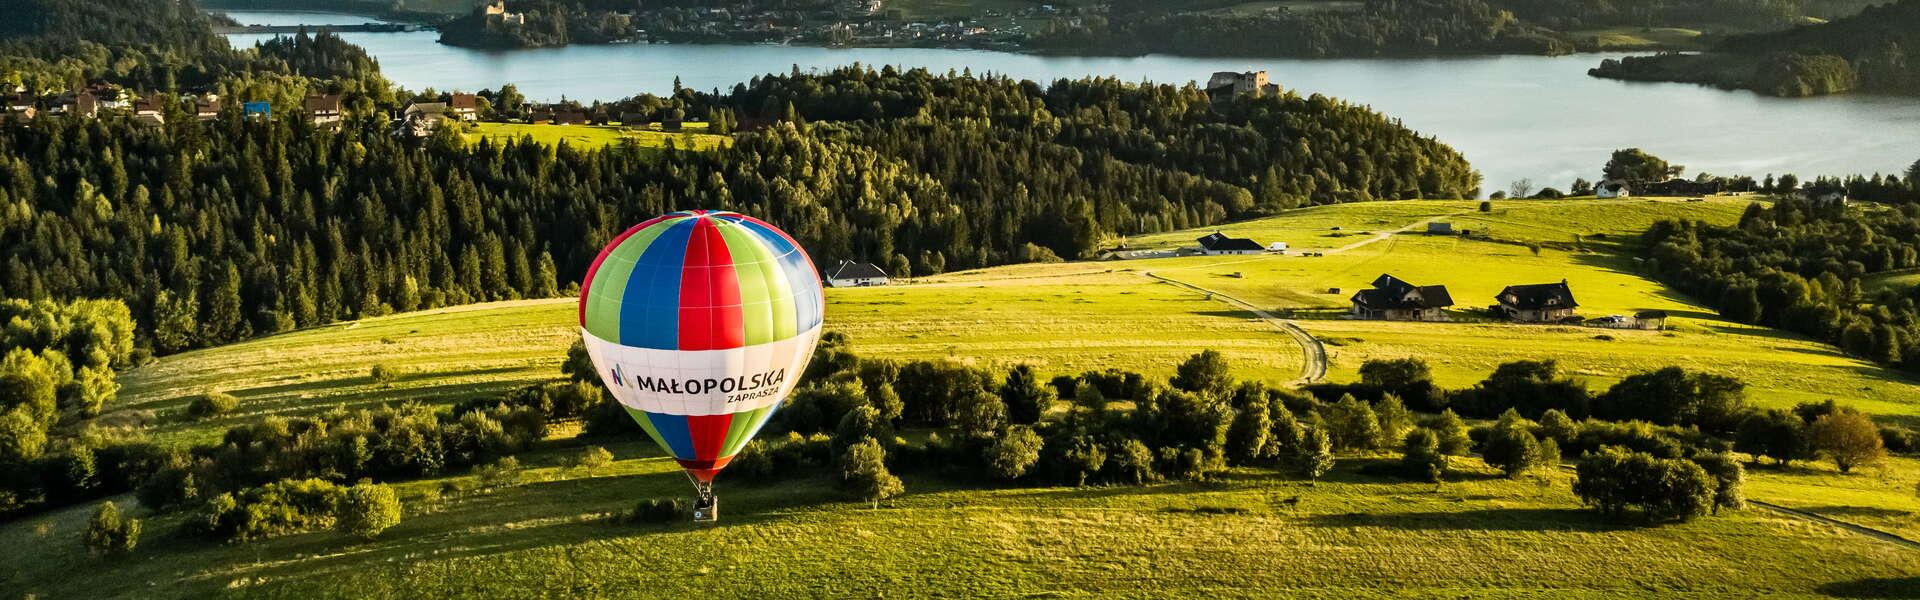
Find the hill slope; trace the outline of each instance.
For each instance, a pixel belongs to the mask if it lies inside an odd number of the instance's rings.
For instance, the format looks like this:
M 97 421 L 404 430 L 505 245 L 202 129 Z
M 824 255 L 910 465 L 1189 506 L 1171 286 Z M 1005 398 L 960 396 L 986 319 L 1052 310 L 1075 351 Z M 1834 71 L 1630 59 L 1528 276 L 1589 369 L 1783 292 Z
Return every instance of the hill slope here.
M 9 588 L 48 597 L 393 597 L 671 594 L 885 596 L 1130 595 L 1185 596 L 1259 592 L 1350 597 L 1435 596 L 1882 595 L 1911 587 L 1920 555 L 1867 537 L 1755 509 L 1659 527 L 1624 527 L 1597 519 L 1570 495 L 1565 472 L 1507 481 L 1473 458 L 1457 462 L 1466 474 L 1439 486 L 1376 474 L 1382 458 L 1350 456 L 1314 484 L 1259 469 L 1236 469 L 1215 483 L 1101 488 L 979 488 L 936 478 L 908 476 L 909 495 L 878 510 L 847 502 L 819 476 L 761 486 L 725 481 L 726 517 L 718 527 L 612 525 L 602 518 L 639 498 L 684 495 L 684 480 L 671 463 L 639 435 L 605 444 L 618 460 L 596 474 L 563 467 L 582 446 L 566 428 L 520 460 L 528 467 L 519 485 L 486 487 L 465 473 L 398 483 L 407 520 L 372 543 L 319 532 L 231 546 L 160 534 L 129 559 L 97 567 L 75 542 L 92 507 L 85 505 L 0 526 L 0 569 Z M 1497 359 L 1559 358 L 1597 385 L 1637 369 L 1674 363 L 1747 377 L 1755 404 L 1776 405 L 1800 398 L 1835 397 L 1885 416 L 1916 414 L 1920 387 L 1816 344 L 1762 329 L 1730 326 L 1631 272 L 1604 241 L 1649 219 L 1688 216 L 1726 224 L 1745 202 L 1501 202 L 1493 213 L 1472 213 L 1473 202 L 1385 202 L 1313 208 L 1231 227 L 1230 232 L 1330 249 L 1432 218 L 1492 224 L 1495 242 L 1398 234 L 1323 257 L 1232 256 L 1005 267 L 952 274 L 884 288 L 829 290 L 828 321 L 868 356 L 1036 363 L 1052 373 L 1114 365 L 1166 375 L 1180 355 L 1220 346 L 1241 376 L 1282 382 L 1300 361 L 1284 335 L 1220 302 L 1140 275 L 1150 271 L 1227 289 L 1262 306 L 1296 309 L 1305 327 L 1331 341 L 1338 380 L 1369 356 L 1418 356 L 1433 362 L 1444 385 L 1468 383 Z M 125 376 L 124 403 L 108 416 L 179 441 L 208 439 L 228 425 L 329 406 L 413 399 L 446 404 L 551 377 L 573 333 L 571 302 L 548 300 L 488 304 L 367 319 L 168 357 Z M 1409 324 L 1305 318 L 1345 297 L 1324 294 L 1324 286 L 1358 287 L 1384 269 L 1420 283 L 1451 284 L 1464 305 L 1505 279 L 1568 278 L 1594 312 L 1665 306 L 1676 314 L 1676 332 L 1614 332 L 1615 341 L 1593 340 L 1595 330 L 1482 323 Z M 1908 534 L 1919 462 L 1899 458 L 1880 476 L 1839 476 L 1821 467 L 1754 472 L 1748 495 Z M 184 396 L 216 386 L 242 397 L 241 411 L 226 419 L 189 423 L 174 414 Z M 366 371 L 379 362 L 406 372 L 390 385 L 371 382 Z M 1138 239 L 1142 245 L 1179 244 L 1204 230 Z M 182 516 L 165 514 L 148 523 L 150 535 L 173 530 Z M 1520 241 L 1567 245 L 1531 252 Z M 1581 253 L 1570 233 L 1595 241 Z M 110 567 L 111 578 L 75 576 Z

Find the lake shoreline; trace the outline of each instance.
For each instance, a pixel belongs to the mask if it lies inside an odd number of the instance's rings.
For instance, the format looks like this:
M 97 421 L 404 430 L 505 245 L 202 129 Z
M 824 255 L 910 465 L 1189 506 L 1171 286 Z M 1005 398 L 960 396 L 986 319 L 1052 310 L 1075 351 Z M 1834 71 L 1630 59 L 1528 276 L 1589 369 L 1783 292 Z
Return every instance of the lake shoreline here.
M 1275 84 L 1305 96 L 1318 94 L 1371 108 L 1460 150 L 1485 176 L 1485 191 L 1506 189 L 1513 180 L 1532 179 L 1534 186 L 1566 189 L 1575 177 L 1596 181 L 1611 150 L 1637 147 L 1688 167 L 1687 173 L 1763 176 L 1791 172 L 1801 177 L 1900 172 L 1916 158 L 1912 140 L 1920 138 L 1920 98 L 1860 94 L 1784 99 L 1681 83 L 1626 82 L 1589 76 L 1586 72 L 1600 60 L 1642 53 L 1607 53 L 1558 56 L 1486 55 L 1403 58 L 1290 59 L 1156 55 L 1124 57 L 949 49 L 696 44 L 583 45 L 523 50 L 478 50 L 439 44 L 432 32 L 341 34 L 377 59 L 387 79 L 411 89 L 480 91 L 513 82 L 530 101 L 611 101 L 643 93 L 668 94 L 679 84 L 698 90 L 726 89 L 764 74 L 828 69 L 853 64 L 999 75 L 1041 83 L 1090 77 L 1172 84 L 1203 83 L 1216 71 L 1268 71 Z M 291 13 L 236 13 L 244 20 L 294 19 Z M 230 42 L 241 48 L 270 37 L 265 35 L 230 35 Z

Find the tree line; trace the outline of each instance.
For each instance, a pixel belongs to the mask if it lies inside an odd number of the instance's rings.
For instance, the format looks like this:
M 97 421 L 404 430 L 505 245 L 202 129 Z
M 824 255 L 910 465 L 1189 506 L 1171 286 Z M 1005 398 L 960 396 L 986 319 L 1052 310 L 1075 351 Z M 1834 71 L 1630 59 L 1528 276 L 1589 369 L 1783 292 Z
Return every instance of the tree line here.
M 1852 355 L 1910 372 L 1920 371 L 1920 287 L 1866 289 L 1862 283 L 1875 273 L 1920 267 L 1920 204 L 1908 203 L 1876 210 L 1849 209 L 1843 203 L 1783 198 L 1770 205 L 1752 204 L 1736 225 L 1721 227 L 1694 222 L 1664 221 L 1644 233 L 1648 267 L 1660 279 L 1716 308 L 1725 318 L 1799 332 L 1833 344 Z
M 1041 86 L 1002 78 L 847 68 L 823 76 L 769 77 L 704 104 L 726 108 L 793 107 L 791 119 L 713 153 L 551 148 L 527 141 L 465 143 L 450 132 L 419 143 L 394 137 L 380 115 L 358 115 L 337 132 L 318 130 L 294 114 L 249 121 L 232 109 L 211 124 L 181 117 L 156 130 L 119 117 L 47 119 L 28 126 L 0 126 L 0 242 L 20 250 L 0 262 L 0 293 L 19 298 L 119 297 L 134 311 L 143 340 L 160 354 L 343 319 L 478 301 L 553 296 L 578 279 L 598 247 L 634 221 L 688 206 L 738 210 L 765 217 L 796 235 L 818 260 L 862 259 L 914 274 L 1095 253 L 1109 236 L 1208 225 L 1310 203 L 1469 194 L 1478 177 L 1453 150 L 1366 109 L 1317 96 L 1247 99 L 1216 110 L 1193 88 L 1086 80 Z
M 1902 0 L 1865 8 L 1859 14 L 1779 31 L 1730 36 L 1716 44 L 1710 52 L 1695 54 L 1668 54 L 1608 59 L 1590 72 L 1598 76 L 1637 80 L 1686 81 L 1792 97 L 1861 91 L 1909 95 L 1920 94 L 1920 40 L 1914 32 L 1920 25 L 1920 0 Z

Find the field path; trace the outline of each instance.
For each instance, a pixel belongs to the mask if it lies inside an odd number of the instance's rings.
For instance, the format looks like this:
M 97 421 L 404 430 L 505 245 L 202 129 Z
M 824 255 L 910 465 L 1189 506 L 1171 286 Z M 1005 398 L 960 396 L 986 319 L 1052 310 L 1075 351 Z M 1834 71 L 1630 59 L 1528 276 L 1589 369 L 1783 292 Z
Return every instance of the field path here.
M 1238 298 L 1189 283 L 1172 279 L 1150 272 L 1141 272 L 1144 276 L 1166 283 L 1205 294 L 1263 319 L 1293 338 L 1302 348 L 1303 361 L 1299 383 L 1308 384 L 1320 381 L 1326 376 L 1328 361 L 1324 345 L 1310 334 L 1291 320 L 1283 319 Z
M 1422 227 L 1439 219 L 1457 216 L 1474 212 L 1470 210 L 1464 210 L 1446 214 L 1434 216 L 1394 229 L 1375 233 L 1368 238 L 1335 248 L 1320 252 L 1329 255 L 1338 254 L 1372 244 L 1389 238 L 1394 235 Z
M 1920 550 L 1920 543 L 1893 533 L 1832 518 L 1815 513 L 1791 508 L 1759 500 L 1747 499 L 1747 503 L 1778 513 L 1839 527 L 1850 531 L 1905 547 L 1912 550 Z

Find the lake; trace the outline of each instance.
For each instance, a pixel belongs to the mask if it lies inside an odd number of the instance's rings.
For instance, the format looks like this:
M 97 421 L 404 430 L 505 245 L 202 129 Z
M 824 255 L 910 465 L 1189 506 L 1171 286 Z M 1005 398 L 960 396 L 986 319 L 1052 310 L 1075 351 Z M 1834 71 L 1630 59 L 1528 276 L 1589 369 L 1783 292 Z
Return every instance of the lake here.
M 1920 156 L 1920 99 L 1858 95 L 1785 100 L 1688 84 L 1623 82 L 1588 77 L 1585 70 L 1616 54 L 1585 54 L 1559 57 L 1495 56 L 1413 59 L 1328 59 L 1200 58 L 1154 55 L 1138 57 L 1068 57 L 951 49 L 843 49 L 748 45 L 623 45 L 514 50 L 474 50 L 437 44 L 437 32 L 342 34 L 377 57 L 386 76 L 409 89 L 478 90 L 512 82 L 534 100 L 605 100 L 670 91 L 675 78 L 696 89 L 725 89 L 759 74 L 828 68 L 855 63 L 1001 74 L 1044 82 L 1062 78 L 1111 76 L 1130 81 L 1188 82 L 1222 70 L 1268 70 L 1277 83 L 1303 94 L 1319 93 L 1370 106 L 1462 151 L 1485 176 L 1485 191 L 1503 189 L 1519 178 L 1563 189 L 1577 176 L 1595 180 L 1612 149 L 1638 146 L 1696 172 L 1754 175 L 1791 172 L 1802 176 L 1902 172 Z M 238 21 L 251 24 L 347 24 L 377 21 L 366 17 L 313 13 L 229 11 Z M 268 35 L 232 35 L 234 44 L 247 47 Z

